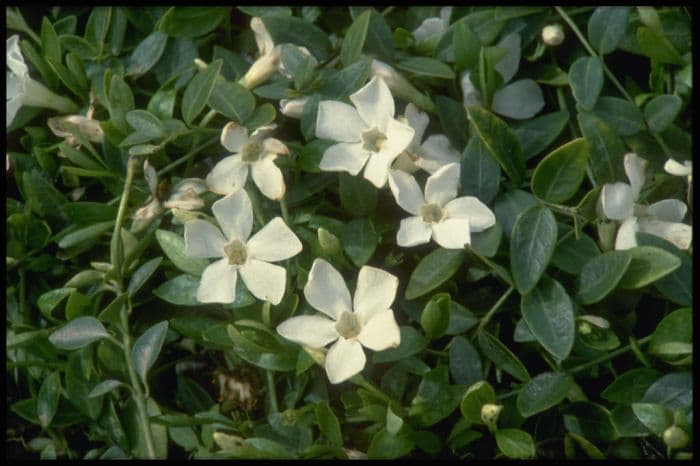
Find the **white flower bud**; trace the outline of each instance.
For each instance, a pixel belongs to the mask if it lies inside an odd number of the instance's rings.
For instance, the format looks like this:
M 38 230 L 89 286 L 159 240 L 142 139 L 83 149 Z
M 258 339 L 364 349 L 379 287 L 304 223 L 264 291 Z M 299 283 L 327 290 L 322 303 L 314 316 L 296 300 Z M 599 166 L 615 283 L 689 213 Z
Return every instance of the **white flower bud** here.
M 665 430 L 662 436 L 664 441 L 669 448 L 674 449 L 679 449 L 685 447 L 689 441 L 689 437 L 687 433 L 682 429 L 675 425 L 673 425 Z
M 557 24 L 552 24 L 554 25 L 549 25 L 543 28 L 542 33 L 542 39 L 545 44 L 549 46 L 557 46 L 564 42 L 565 36 L 564 32 L 561 26 Z
M 280 61 L 280 53 L 278 45 L 269 53 L 257 59 L 239 82 L 242 85 L 248 89 L 252 89 L 262 84 L 270 78 L 278 69 Z
M 495 427 L 500 414 L 504 406 L 489 403 L 482 405 L 481 412 L 481 419 L 490 429 Z
M 304 106 L 308 100 L 308 97 L 300 97 L 302 98 L 290 99 L 280 99 L 280 112 L 286 116 L 291 118 L 300 119 L 303 113 Z

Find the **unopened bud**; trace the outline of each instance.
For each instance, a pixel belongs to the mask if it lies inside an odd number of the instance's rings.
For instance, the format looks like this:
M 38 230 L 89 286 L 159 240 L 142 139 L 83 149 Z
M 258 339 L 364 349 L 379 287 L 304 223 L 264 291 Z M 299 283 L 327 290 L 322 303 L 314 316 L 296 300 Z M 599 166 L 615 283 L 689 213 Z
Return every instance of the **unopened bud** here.
M 504 406 L 489 403 L 482 405 L 481 412 L 481 419 L 490 429 L 495 428 L 500 414 Z
M 612 250 L 614 248 L 617 226 L 614 222 L 603 221 L 597 225 L 597 227 L 599 238 L 599 243 L 602 251 L 604 252 Z
M 308 97 L 300 97 L 302 98 L 290 99 L 280 99 L 280 112 L 286 116 L 292 118 L 301 119 L 303 112 L 304 107 L 307 101 L 308 101 Z
M 252 89 L 264 83 L 276 72 L 277 72 L 280 61 L 280 53 L 278 45 L 269 53 L 258 58 L 239 82 L 242 85 L 248 89 Z
M 552 24 L 554 25 L 549 25 L 543 28 L 542 33 L 542 39 L 545 44 L 549 46 L 557 46 L 564 42 L 565 36 L 564 32 L 561 26 L 557 24 Z
M 664 441 L 669 448 L 674 449 L 679 449 L 684 447 L 688 444 L 689 440 L 689 436 L 684 430 L 677 426 L 673 425 L 665 430 L 662 436 Z

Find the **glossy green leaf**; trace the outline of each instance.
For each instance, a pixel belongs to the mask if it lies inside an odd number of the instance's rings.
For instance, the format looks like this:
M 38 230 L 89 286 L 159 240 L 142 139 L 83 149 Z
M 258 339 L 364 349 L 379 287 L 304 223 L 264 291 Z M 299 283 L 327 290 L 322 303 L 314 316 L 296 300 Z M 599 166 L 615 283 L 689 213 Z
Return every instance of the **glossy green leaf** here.
M 239 84 L 225 81 L 219 81 L 215 83 L 210 95 L 208 103 L 213 109 L 240 125 L 253 115 L 255 108 L 255 99 L 251 92 Z
M 180 236 L 170 231 L 158 229 L 155 234 L 157 240 L 166 255 L 176 267 L 183 271 L 192 275 L 199 276 L 209 264 L 208 260 L 191 258 L 186 255 L 184 239 Z
M 454 337 L 449 345 L 449 364 L 450 372 L 455 383 L 469 386 L 478 381 L 483 379 L 483 371 L 480 356 L 469 340 L 459 334 L 458 336 Z
M 200 280 L 196 277 L 188 274 L 183 274 L 164 282 L 153 290 L 153 294 L 167 302 L 178 305 L 187 306 L 195 306 L 200 305 L 196 298 L 196 291 L 199 285 Z
M 157 257 L 148 261 L 142 265 L 135 271 L 130 280 L 127 289 L 127 291 L 131 297 L 138 291 L 153 274 L 155 272 L 162 261 L 162 257 Z
M 134 110 L 126 113 L 125 118 L 129 125 L 133 128 L 145 138 L 143 142 L 164 137 L 166 134 L 166 130 L 164 125 L 156 116 L 145 110 Z
M 326 401 L 324 401 L 317 404 L 315 408 L 315 412 L 320 431 L 330 442 L 335 447 L 340 447 L 343 443 L 342 435 L 339 421 Z
M 143 75 L 149 71 L 160 59 L 165 49 L 167 42 L 167 35 L 158 31 L 154 31 L 139 43 L 130 56 L 129 63 L 126 73 L 129 76 L 138 77 Z
M 168 322 L 164 321 L 154 325 L 145 331 L 134 343 L 131 354 L 132 361 L 135 370 L 145 384 L 147 384 L 147 378 L 148 372 L 156 361 L 160 353 L 168 328 Z
M 591 44 L 602 56 L 615 50 L 622 39 L 627 28 L 630 7 L 605 7 L 597 7 L 588 21 L 588 37 Z
M 631 261 L 625 273 L 619 282 L 620 287 L 633 289 L 640 288 L 654 282 L 676 270 L 681 265 L 681 261 L 678 257 L 671 253 L 659 248 L 651 246 L 638 246 L 630 250 L 631 257 Z
M 341 206 L 352 215 L 359 217 L 368 215 L 375 211 L 377 200 L 377 189 L 368 181 L 362 177 L 349 175 L 342 172 L 339 177 L 339 190 Z
M 228 17 L 231 7 L 213 7 L 194 6 L 190 7 L 174 7 L 168 10 L 159 20 L 159 30 L 171 37 L 196 37 L 205 35 L 213 31 Z
M 657 236 L 641 233 L 637 233 L 637 241 L 639 245 L 653 246 L 662 249 L 675 255 L 681 259 L 681 265 L 674 271 L 654 282 L 655 288 L 671 301 L 682 306 L 691 306 L 693 298 L 692 279 L 693 272 L 692 261 L 688 254 L 678 248 L 673 244 L 666 240 Z
M 56 413 L 60 396 L 60 376 L 59 372 L 53 372 L 44 379 L 39 389 L 36 408 L 37 416 L 42 427 L 45 428 L 50 425 Z
M 123 383 L 117 380 L 109 379 L 99 383 L 90 392 L 88 396 L 91 398 L 96 398 L 104 395 L 112 391 L 118 387 L 123 385 Z
M 592 180 L 595 186 L 601 186 L 605 183 L 611 183 L 626 179 L 623 167 L 623 159 L 627 150 L 620 139 L 607 124 L 593 114 L 587 113 L 579 113 L 578 120 L 582 133 L 588 144 L 589 156 L 589 165 L 592 175 Z
M 426 77 L 442 79 L 454 79 L 455 77 L 454 71 L 449 66 L 442 62 L 433 58 L 425 57 L 412 57 L 396 63 L 396 67 L 412 75 Z
M 644 116 L 651 132 L 656 133 L 662 132 L 672 124 L 681 110 L 682 102 L 681 98 L 675 95 L 663 95 L 655 97 L 646 104 L 644 108 Z
M 591 259 L 583 266 L 580 276 L 580 284 L 577 296 L 580 301 L 584 304 L 592 304 L 601 300 L 611 292 L 619 283 L 629 266 L 632 260 L 632 254 L 628 251 L 609 251 Z
M 564 373 L 546 372 L 538 375 L 533 378 L 523 386 L 518 395 L 516 402 L 518 410 L 522 416 L 529 417 L 553 407 L 562 402 L 574 385 L 574 381 L 571 375 Z
M 545 201 L 562 204 L 576 194 L 585 176 L 588 157 L 588 149 L 585 139 L 579 138 L 565 144 L 549 154 L 538 164 L 532 176 L 531 185 L 533 193 Z
M 78 349 L 100 339 L 110 336 L 101 322 L 94 317 L 84 316 L 71 321 L 51 334 L 49 341 L 54 345 L 60 349 L 67 350 L 73 350 Z
M 650 58 L 660 63 L 665 63 L 677 65 L 684 65 L 686 62 L 673 45 L 669 41 L 662 32 L 646 27 L 639 27 L 636 32 L 636 36 L 641 52 Z
M 604 82 L 603 71 L 602 65 L 599 58 L 595 57 L 581 57 L 572 64 L 569 71 L 569 80 L 573 95 L 577 102 L 584 110 L 591 111 L 594 107 L 597 101 Z
M 650 368 L 643 367 L 630 370 L 622 374 L 603 390 L 601 397 L 611 402 L 628 405 L 642 400 L 647 390 L 654 382 L 660 378 L 662 374 L 658 371 Z
M 461 150 L 468 142 L 467 128 L 468 126 L 467 114 L 463 105 L 457 101 L 441 95 L 438 95 L 435 100 L 436 111 L 444 132 L 450 142 L 457 150 Z
M 645 403 L 655 403 L 660 404 L 672 411 L 681 410 L 687 411 L 691 409 L 693 397 L 693 378 L 691 372 L 676 372 L 665 375 L 656 381 L 649 387 L 641 401 Z
M 272 39 L 274 44 L 291 43 L 300 46 L 304 46 L 320 61 L 327 59 L 332 49 L 330 41 L 324 31 L 313 24 L 302 19 L 292 16 L 270 15 L 266 15 L 261 18 Z
M 672 312 L 665 317 L 657 326 L 652 336 L 652 340 L 649 344 L 649 352 L 658 354 L 661 347 L 666 344 L 675 342 L 686 343 L 692 343 L 692 310 L 689 308 L 683 308 Z
M 366 40 L 371 11 L 367 10 L 355 19 L 345 35 L 341 46 L 340 57 L 344 66 L 348 66 L 356 61 L 360 56 Z
M 477 137 L 472 137 L 463 152 L 460 164 L 460 183 L 463 195 L 468 196 L 474 196 L 486 204 L 490 204 L 497 193 L 500 185 L 501 170 L 499 165 L 488 152 L 483 142 Z
M 367 451 L 368 458 L 375 459 L 392 459 L 402 457 L 409 454 L 415 447 L 414 442 L 405 436 L 397 436 L 390 434 L 384 427 L 373 436 Z
M 372 359 L 375 364 L 381 363 L 398 361 L 409 357 L 423 350 L 427 345 L 427 339 L 417 330 L 410 326 L 400 326 L 400 345 L 396 348 L 392 348 L 374 353 Z
M 493 210 L 498 223 L 502 226 L 504 234 L 510 239 L 514 225 L 519 216 L 533 206 L 539 205 L 536 199 L 531 193 L 521 190 L 507 191 L 498 196 L 495 201 Z
M 568 237 L 562 240 L 560 239 L 551 258 L 551 264 L 563 271 L 573 275 L 579 275 L 586 262 L 601 253 L 595 241 L 585 233 L 581 233 L 578 240 L 572 232 Z M 562 230 L 562 224 L 558 225 Z
M 51 22 L 48 18 L 44 17 L 42 20 L 41 29 L 41 44 L 42 54 L 56 62 L 61 62 L 62 56 L 61 47 L 58 36 Z
M 474 69 L 478 62 L 481 45 L 478 37 L 464 21 L 459 21 L 454 24 L 453 41 L 453 46 L 455 61 L 458 69 L 469 70 Z
M 548 265 L 555 247 L 557 238 L 557 225 L 553 213 L 546 207 L 533 206 L 524 212 L 517 219 L 512 231 L 510 244 L 511 272 L 517 288 L 521 294 L 527 293 L 534 288 Z
M 513 131 L 521 146 L 524 160 L 528 160 L 534 157 L 546 149 L 559 135 L 563 130 L 566 125 L 569 118 L 568 112 L 560 111 L 539 116 L 529 120 L 524 121 L 514 126 Z
M 611 129 L 620 136 L 629 136 L 637 133 L 645 129 L 645 120 L 639 108 L 630 102 L 624 99 L 615 97 L 603 96 L 598 99 L 593 111 L 598 117 L 608 124 Z
M 355 265 L 360 267 L 366 264 L 371 258 L 375 250 L 379 243 L 380 238 L 375 230 L 373 223 L 369 219 L 363 218 L 355 219 L 346 224 L 341 237 L 341 241 L 345 252 Z
M 513 459 L 530 459 L 535 457 L 535 444 L 529 433 L 519 429 L 498 429 L 495 434 L 496 443 L 500 451 L 507 457 Z
M 609 443 L 614 441 L 620 436 L 612 421 L 610 412 L 604 407 L 598 404 L 590 402 L 576 402 L 567 406 L 564 411 L 564 426 L 568 431 L 581 436 L 595 443 Z
M 48 319 L 52 319 L 52 312 L 60 303 L 64 299 L 74 292 L 75 288 L 66 287 L 64 288 L 59 288 L 43 293 L 37 300 L 37 306 L 42 314 Z
M 635 415 L 650 431 L 659 436 L 661 436 L 665 430 L 673 424 L 673 414 L 666 408 L 660 404 L 648 403 L 633 403 L 631 406 Z
M 464 259 L 464 251 L 439 248 L 435 250 L 423 257 L 411 274 L 406 291 L 406 299 L 414 299 L 428 293 L 444 283 L 458 270 Z
M 523 317 L 530 331 L 541 345 L 551 354 L 560 360 L 566 359 L 574 343 L 575 333 L 574 310 L 570 299 L 563 286 L 558 282 L 545 276 L 531 292 L 522 296 L 521 301 L 521 309 Z
M 182 113 L 183 119 L 187 125 L 191 125 L 194 119 L 199 115 L 206 105 L 213 91 L 216 80 L 223 64 L 223 60 L 219 59 L 208 65 L 206 69 L 199 71 L 186 87 L 182 101 Z
M 108 100 L 108 108 L 110 116 L 110 120 L 119 131 L 126 134 L 128 130 L 126 123 L 125 115 L 128 111 L 133 110 L 135 106 L 134 101 L 134 97 L 130 87 L 126 84 L 121 76 L 115 74 L 111 78 L 109 85 Z
M 359 17 L 358 13 L 366 8 L 370 11 L 369 23 L 365 43 L 365 50 L 376 56 L 383 61 L 393 61 L 394 55 L 394 50 L 392 36 L 392 32 L 384 16 L 378 12 L 372 7 L 349 7 L 354 18 Z
M 478 381 L 469 386 L 461 401 L 460 410 L 464 418 L 472 423 L 479 424 L 483 424 L 481 417 L 481 409 L 484 404 L 491 404 L 496 402 L 496 397 L 495 392 L 491 385 L 486 381 Z
M 446 293 L 441 293 L 432 297 L 426 304 L 421 314 L 420 323 L 428 339 L 431 340 L 438 338 L 444 334 L 449 324 L 450 310 L 450 296 Z
M 492 361 L 498 367 L 523 383 L 531 379 L 527 370 L 523 364 L 513 352 L 495 337 L 484 330 L 478 331 L 478 343 L 481 350 L 482 354 Z

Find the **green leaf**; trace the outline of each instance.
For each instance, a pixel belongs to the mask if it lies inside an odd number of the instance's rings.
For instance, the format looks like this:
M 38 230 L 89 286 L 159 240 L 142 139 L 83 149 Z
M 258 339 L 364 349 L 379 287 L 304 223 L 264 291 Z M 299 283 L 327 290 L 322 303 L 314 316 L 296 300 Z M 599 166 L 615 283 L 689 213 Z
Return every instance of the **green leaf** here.
M 455 74 L 451 67 L 440 61 L 433 58 L 425 57 L 412 57 L 396 63 L 396 67 L 414 75 L 419 76 L 451 80 L 455 78 Z
M 346 224 L 341 237 L 344 251 L 356 266 L 361 267 L 367 263 L 371 258 L 375 251 L 380 239 L 371 220 L 364 218 L 355 219 Z
M 581 57 L 572 64 L 569 70 L 569 80 L 573 95 L 577 102 L 584 110 L 591 111 L 594 107 L 597 101 L 604 82 L 603 69 L 599 58 L 595 57 Z
M 118 387 L 124 385 L 123 383 L 117 380 L 109 379 L 99 383 L 90 392 L 88 396 L 90 398 L 97 398 L 102 396 L 112 391 Z
M 576 402 L 567 406 L 564 410 L 564 425 L 567 431 L 584 437 L 592 442 L 608 443 L 612 442 L 618 438 L 619 434 L 612 421 L 610 412 L 605 408 L 599 404 L 588 402 Z
M 495 391 L 487 381 L 482 381 L 476 382 L 469 386 L 462 399 L 460 405 L 460 411 L 465 419 L 476 424 L 483 424 L 481 417 L 481 410 L 483 405 L 495 403 L 496 399 Z
M 291 43 L 300 46 L 306 47 L 319 61 L 323 61 L 327 59 L 332 49 L 332 46 L 325 32 L 313 24 L 302 19 L 293 16 L 267 15 L 261 18 L 271 37 L 274 44 Z
M 65 298 L 75 291 L 75 288 L 59 288 L 43 293 L 37 300 L 37 306 L 44 317 L 48 319 L 52 319 L 51 313 L 58 305 Z
M 445 134 L 448 138 L 450 142 L 457 150 L 461 150 L 468 142 L 467 129 L 468 125 L 467 114 L 463 105 L 456 101 L 444 96 L 440 95 L 435 98 L 436 111 Z
M 522 182 L 524 177 L 525 167 L 519 143 L 517 139 L 512 131 L 505 122 L 488 111 L 478 106 L 468 106 L 467 110 L 475 133 L 481 140 L 489 153 L 501 166 L 510 179 L 515 187 L 519 187 Z
M 607 123 L 614 132 L 621 136 L 629 136 L 637 133 L 645 129 L 644 117 L 638 107 L 626 100 L 621 98 L 603 96 L 599 98 L 593 111 L 600 118 Z
M 450 310 L 450 296 L 446 293 L 439 293 L 431 298 L 426 304 L 421 314 L 420 323 L 428 339 L 431 340 L 438 338 L 444 334 L 449 324 Z
M 108 98 L 109 104 L 108 109 L 111 121 L 118 130 L 123 133 L 129 132 L 126 123 L 125 116 L 128 111 L 133 110 L 135 106 L 133 94 L 129 86 L 126 84 L 121 76 L 114 74 L 110 80 Z
M 452 339 L 449 345 L 449 369 L 455 383 L 469 386 L 478 381 L 483 379 L 483 370 L 479 354 L 469 340 L 462 336 L 458 335 Z
M 548 265 L 556 245 L 557 235 L 557 227 L 556 220 L 551 210 L 545 207 L 534 206 L 529 208 L 518 217 L 512 231 L 510 244 L 511 266 L 511 272 L 517 288 L 522 295 L 533 289 Z
M 252 115 L 255 108 L 255 98 L 250 91 L 239 84 L 226 81 L 217 81 L 214 86 L 209 97 L 209 106 L 213 109 L 230 119 L 239 124 L 243 124 Z
M 174 7 L 169 9 L 159 20 L 159 30 L 171 37 L 200 37 L 213 31 L 228 17 L 231 7 L 208 7 L 198 6 L 196 7 Z
M 343 443 L 342 435 L 339 421 L 326 401 L 323 401 L 316 404 L 315 411 L 317 421 L 321 432 L 330 442 L 333 447 L 341 447 Z
M 545 411 L 557 405 L 565 399 L 567 395 L 574 385 L 574 381 L 571 375 L 565 373 L 545 372 L 536 376 L 522 387 L 518 395 L 516 402 L 518 410 L 522 416 L 529 417 L 541 412 Z
M 60 349 L 67 350 L 73 350 L 78 349 L 100 339 L 110 336 L 101 322 L 94 317 L 84 316 L 71 321 L 51 334 L 49 340 L 52 344 Z
M 646 403 L 633 403 L 631 406 L 635 415 L 650 431 L 659 436 L 661 436 L 665 430 L 673 424 L 673 414 L 666 408 L 660 404 Z
M 595 303 L 601 300 L 611 292 L 618 284 L 624 275 L 632 260 L 632 254 L 628 251 L 609 251 L 591 259 L 583 266 L 580 276 L 580 284 L 577 296 L 581 303 L 586 305 Z
M 591 16 L 588 22 L 588 37 L 591 44 L 602 56 L 615 50 L 625 34 L 627 28 L 629 12 L 630 7 L 598 7 Z
M 132 76 L 136 78 L 145 74 L 159 61 L 165 49 L 168 39 L 167 35 L 159 31 L 154 31 L 140 42 L 131 54 L 126 72 L 126 76 Z
M 152 326 L 141 335 L 134 343 L 131 354 L 131 358 L 135 370 L 145 385 L 147 385 L 147 376 L 148 372 L 156 361 L 160 353 L 168 328 L 168 321 L 163 321 Z
M 618 377 L 601 392 L 601 397 L 610 402 L 626 405 L 641 401 L 649 387 L 663 375 L 659 371 L 649 368 L 643 367 L 641 368 L 633 369 L 626 372 Z
M 654 283 L 655 288 L 671 301 L 682 306 L 691 306 L 693 296 L 692 287 L 692 261 L 687 253 L 679 249 L 675 245 L 664 239 L 653 235 L 642 233 L 637 233 L 637 241 L 639 245 L 645 245 L 657 247 L 674 254 L 681 259 L 681 266 L 674 271 Z
M 112 13 L 112 7 L 95 7 L 92 11 L 88 19 L 85 29 L 85 38 L 96 46 L 97 51 L 96 56 L 101 56 L 104 48 L 104 45 L 111 19 Z
M 561 237 L 556 247 L 551 259 L 551 264 L 563 271 L 573 275 L 579 275 L 585 263 L 594 257 L 600 255 L 600 251 L 595 241 L 589 236 L 582 232 L 578 240 L 573 233 L 566 238 L 562 242 Z M 558 228 L 562 229 L 563 225 L 561 223 Z
M 645 403 L 657 403 L 662 405 L 672 411 L 681 410 L 687 411 L 691 409 L 693 397 L 693 375 L 689 372 L 677 372 L 666 374 L 651 385 L 641 401 Z
M 126 113 L 125 118 L 129 125 L 144 137 L 144 142 L 165 137 L 166 133 L 164 125 L 156 116 L 145 110 L 134 110 Z
M 495 440 L 500 451 L 507 457 L 513 459 L 530 459 L 535 457 L 535 445 L 533 439 L 527 432 L 517 429 L 498 429 L 495 434 Z
M 662 132 L 671 125 L 681 110 L 682 104 L 681 98 L 675 95 L 661 95 L 655 97 L 644 106 L 644 116 L 649 128 L 652 133 L 658 133 Z
M 500 183 L 501 171 L 500 167 L 495 160 L 491 157 L 482 141 L 477 137 L 472 137 L 463 152 L 460 164 L 461 165 L 460 176 L 462 194 L 466 196 L 474 196 L 486 204 L 490 204 L 497 193 Z
M 157 257 L 148 261 L 139 267 L 133 274 L 129 282 L 127 289 L 129 296 L 133 296 L 145 283 L 157 269 L 162 261 L 162 257 Z
M 374 353 L 371 360 L 376 364 L 397 361 L 407 358 L 423 350 L 427 345 L 427 339 L 417 330 L 410 326 L 400 326 L 400 345 L 396 348 L 392 348 Z
M 121 54 L 128 23 L 126 15 L 121 7 L 113 7 L 111 26 L 109 32 L 110 53 L 115 56 L 119 56 Z
M 43 380 L 38 392 L 36 409 L 38 420 L 43 428 L 47 428 L 51 423 L 57 410 L 60 396 L 60 375 L 57 371 L 52 373 Z
M 532 176 L 531 185 L 533 193 L 545 201 L 560 204 L 568 200 L 576 194 L 586 174 L 588 151 L 585 139 L 579 138 L 565 144 L 549 154 L 538 164 Z
M 375 55 L 382 60 L 389 62 L 393 61 L 394 55 L 393 39 L 391 30 L 385 19 L 384 15 L 380 14 L 373 7 L 350 7 L 351 12 L 358 11 L 362 8 L 366 8 L 370 10 L 370 18 L 364 48 L 369 52 Z
M 492 361 L 497 367 L 510 374 L 523 383 L 531 379 L 527 370 L 520 360 L 502 343 L 492 335 L 482 329 L 478 333 L 478 341 L 482 354 Z
M 182 101 L 182 113 L 183 119 L 187 125 L 191 125 L 194 119 L 199 115 L 206 105 L 213 91 L 215 83 L 221 69 L 223 62 L 222 58 L 210 63 L 206 69 L 199 71 L 186 87 Z
M 535 118 L 523 121 L 513 128 L 514 133 L 519 142 L 522 149 L 522 153 L 526 161 L 534 157 L 546 149 L 556 139 L 566 126 L 569 118 L 568 112 L 564 111 L 560 111 L 539 116 Z
M 618 283 L 620 287 L 633 289 L 640 288 L 656 281 L 672 272 L 681 266 L 681 260 L 675 255 L 662 249 L 651 246 L 638 246 L 630 250 L 631 256 L 631 261 L 625 273 Z
M 402 457 L 408 455 L 415 447 L 414 442 L 410 439 L 404 436 L 396 436 L 389 433 L 385 428 L 381 428 L 373 437 L 367 451 L 368 457 L 372 459 L 392 459 Z
M 63 249 L 65 249 L 91 241 L 95 240 L 108 231 L 112 230 L 115 220 L 109 220 L 111 221 L 101 222 L 77 229 L 62 237 L 58 242 L 58 246 Z
M 62 58 L 62 53 L 59 38 L 53 26 L 48 18 L 44 17 L 42 20 L 41 29 L 41 44 L 42 54 L 46 57 L 56 62 L 61 62 Z
M 653 334 L 651 342 L 649 344 L 649 351 L 653 353 L 658 353 L 658 349 L 665 344 L 677 342 L 688 343 L 692 343 L 692 312 L 691 308 L 683 308 L 672 312 L 665 317 L 657 326 Z
M 453 250 L 440 248 L 435 250 L 423 257 L 411 274 L 405 295 L 407 299 L 411 300 L 421 296 L 433 290 L 445 282 L 458 270 L 464 259 L 464 251 L 460 250 Z
M 63 48 L 78 55 L 82 58 L 88 60 L 92 59 L 97 56 L 97 50 L 94 45 L 81 37 L 73 35 L 60 35 L 60 43 Z M 53 63 L 61 63 L 60 60 Z
M 374 213 L 377 202 L 377 189 L 368 181 L 364 178 L 359 176 L 354 176 L 344 173 L 339 173 L 339 191 L 341 206 L 344 209 L 350 214 L 357 217 L 365 216 Z
M 606 183 L 612 183 L 626 178 L 623 167 L 623 161 L 624 155 L 627 151 L 623 143 L 620 139 L 604 121 L 590 113 L 579 113 L 578 120 L 581 131 L 588 144 L 589 162 L 594 186 L 601 186 Z
M 360 56 L 366 40 L 371 11 L 367 10 L 356 18 L 348 29 L 341 46 L 340 57 L 344 66 L 348 66 L 356 61 Z
M 191 258 L 186 255 L 184 239 L 180 236 L 170 231 L 159 229 L 155 234 L 158 242 L 166 255 L 177 268 L 191 275 L 200 276 L 204 270 L 209 264 L 208 260 Z
M 642 54 L 646 55 L 654 61 L 661 63 L 666 63 L 676 65 L 685 65 L 686 61 L 683 58 L 665 36 L 662 32 L 651 29 L 647 27 L 639 27 L 636 33 L 637 41 Z
M 456 68 L 463 70 L 470 70 L 475 68 L 478 62 L 481 47 L 481 43 L 478 37 L 464 21 L 459 21 L 454 24 L 453 41 L 453 46 Z
M 201 304 L 196 298 L 196 291 L 200 282 L 198 278 L 188 274 L 183 274 L 164 282 L 153 290 L 153 294 L 165 301 L 174 304 L 184 306 L 197 306 Z M 238 292 L 236 296 L 238 299 Z
M 568 356 L 574 343 L 575 333 L 574 310 L 570 299 L 563 286 L 558 282 L 545 276 L 532 291 L 521 298 L 521 310 L 528 327 L 539 343 L 551 354 L 560 360 L 565 360 Z

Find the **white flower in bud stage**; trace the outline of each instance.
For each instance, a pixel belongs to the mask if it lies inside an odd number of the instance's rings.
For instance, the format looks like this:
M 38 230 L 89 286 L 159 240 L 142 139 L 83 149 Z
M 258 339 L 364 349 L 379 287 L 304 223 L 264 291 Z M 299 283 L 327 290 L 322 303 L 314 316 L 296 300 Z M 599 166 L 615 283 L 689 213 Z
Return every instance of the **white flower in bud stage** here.
M 355 294 L 353 300 L 342 276 L 334 267 L 322 259 L 315 259 L 303 291 L 307 301 L 312 307 L 326 315 L 304 315 L 293 317 L 281 323 L 277 328 L 278 333 L 287 339 L 311 348 L 322 348 L 330 343 L 335 342 L 326 353 L 325 368 L 330 382 L 334 384 L 342 382 L 361 372 L 367 362 L 362 346 L 375 351 L 379 351 L 398 346 L 400 342 L 400 333 L 391 306 L 395 298 L 399 279 L 385 271 L 369 266 L 362 267 L 359 272 Z
M 440 17 L 431 17 L 424 20 L 419 27 L 412 31 L 412 35 L 416 42 L 422 42 L 434 36 L 440 37 L 448 28 L 450 17 L 452 13 L 453 7 L 443 7 L 440 11 Z
M 196 294 L 197 301 L 208 303 L 233 303 L 236 296 L 236 284 L 239 273 L 248 290 L 258 299 L 268 301 L 274 305 L 278 305 L 284 295 L 286 284 L 286 271 L 284 267 L 270 263 L 287 259 L 299 253 L 302 249 L 302 243 L 280 217 L 276 217 L 251 237 L 253 222 L 253 213 L 250 200 L 245 190 L 239 190 L 213 203 L 212 210 L 220 229 L 205 220 L 197 219 L 185 222 L 185 251 L 188 256 L 196 258 L 219 258 L 204 270 Z
M 397 236 L 397 245 L 404 247 L 411 247 L 429 242 L 432 236 L 438 245 L 448 249 L 462 249 L 464 245 L 471 243 L 471 232 L 480 232 L 495 225 L 495 215 L 488 207 L 475 197 L 469 196 L 456 198 L 460 172 L 459 164 L 449 164 L 441 168 L 427 179 L 424 196 L 414 177 L 402 171 L 391 170 L 389 176 L 389 185 L 396 201 L 402 208 L 414 216 L 402 219 Z
M 221 144 L 233 154 L 219 161 L 206 178 L 210 190 L 219 194 L 226 195 L 241 189 L 244 185 L 250 169 L 254 183 L 267 198 L 274 200 L 280 200 L 284 195 L 286 188 L 283 176 L 280 170 L 274 162 L 278 155 L 289 155 L 288 147 L 277 139 L 266 136 L 275 129 L 276 125 L 265 126 L 258 128 L 249 136 L 246 128 L 231 122 L 224 127 L 221 136 Z
M 672 175 L 679 176 L 686 176 L 689 184 L 692 182 L 692 161 L 686 160 L 682 164 L 678 162 L 673 159 L 669 158 L 664 166 L 664 170 L 668 173 Z
M 606 218 L 620 223 L 615 242 L 615 250 L 631 249 L 637 245 L 635 233 L 639 231 L 661 237 L 671 242 L 681 249 L 688 249 L 692 239 L 692 227 L 681 222 L 687 212 L 687 206 L 682 201 L 675 199 L 666 199 L 647 206 L 638 203 L 640 192 L 645 183 L 645 172 L 647 161 L 632 153 L 627 153 L 624 158 L 624 168 L 630 183 L 617 182 L 613 183 L 607 183 L 603 186 L 599 200 L 598 209 Z
M 344 171 L 356 176 L 364 166 L 364 177 L 380 189 L 385 185 L 389 168 L 394 160 L 410 144 L 415 131 L 409 126 L 394 119 L 394 100 L 387 86 L 381 78 L 373 77 L 365 86 L 350 96 L 354 106 L 335 101 L 321 101 L 319 104 L 316 125 L 316 137 L 333 140 L 339 142 L 326 150 L 319 165 L 320 169 L 326 171 Z
M 50 108 L 63 113 L 74 113 L 79 109 L 70 99 L 53 93 L 42 84 L 30 77 L 29 73 L 19 46 L 19 35 L 13 35 L 7 39 L 6 63 L 8 70 L 6 74 L 6 128 L 10 126 L 20 108 L 24 105 L 36 107 Z
M 288 117 L 297 119 L 301 119 L 303 112 L 304 107 L 309 98 L 310 97 L 307 96 L 294 99 L 281 99 L 279 102 L 280 112 Z
M 420 111 L 414 104 L 409 103 L 404 111 L 406 121 L 415 131 L 413 139 L 405 151 L 400 154 L 393 167 L 412 173 L 420 168 L 432 174 L 443 166 L 452 163 L 460 163 L 460 153 L 452 147 L 447 137 L 443 134 L 431 135 L 422 143 L 423 136 L 429 123 L 429 118 L 427 114 Z
M 557 46 L 562 44 L 565 38 L 565 34 L 561 26 L 557 24 L 552 24 L 554 25 L 549 25 L 543 28 L 541 33 L 542 39 L 545 44 L 549 46 Z

